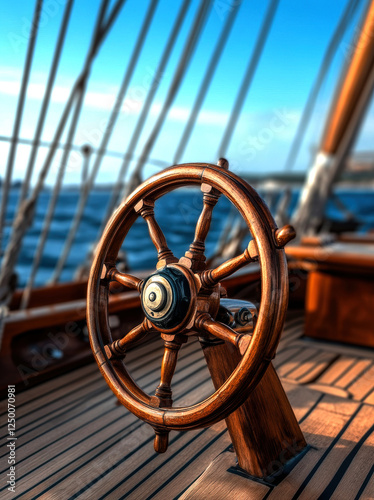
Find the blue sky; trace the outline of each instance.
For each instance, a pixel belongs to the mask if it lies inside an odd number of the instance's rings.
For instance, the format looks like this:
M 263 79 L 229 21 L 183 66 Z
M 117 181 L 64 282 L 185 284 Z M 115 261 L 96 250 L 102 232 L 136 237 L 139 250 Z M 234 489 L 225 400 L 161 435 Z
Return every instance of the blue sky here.
M 235 171 L 269 172 L 282 170 L 299 118 L 327 45 L 345 6 L 345 1 L 329 0 L 281 0 L 264 52 L 226 155 Z M 215 161 L 219 144 L 268 4 L 264 1 L 215 0 L 193 58 L 151 156 L 171 164 L 178 143 L 208 62 L 231 6 L 240 4 L 239 12 L 193 133 L 181 161 Z M 94 63 L 74 144 L 81 145 L 88 142 L 97 147 L 128 61 L 149 2 L 145 0 L 128 0 Z M 1 114 L 0 135 L 10 136 L 12 128 L 34 5 L 32 0 L 2 3 L 0 33 L 0 88 Z M 124 106 L 108 148 L 123 153 L 126 148 L 149 85 L 182 2 L 160 0 L 136 68 Z M 51 139 L 71 85 L 82 67 L 99 5 L 99 0 L 75 0 L 67 36 L 43 135 L 44 140 Z M 20 134 L 22 138 L 32 138 L 66 0 L 45 0 L 30 81 L 28 97 Z M 296 165 L 297 169 L 305 170 L 310 164 L 312 149 L 317 145 L 337 80 L 364 4 L 363 0 L 338 51 L 318 101 L 316 109 Z M 140 153 L 158 116 L 199 3 L 192 0 L 182 28 L 156 94 L 153 106 L 136 151 Z M 97 182 L 109 182 L 115 179 L 122 160 L 108 157 L 102 163 Z M 374 128 L 370 109 L 357 145 L 357 149 L 369 149 Z M 81 157 L 78 152 L 70 157 L 65 183 L 77 182 L 81 174 Z M 26 146 L 19 146 L 13 178 L 22 178 L 30 149 Z M 0 176 L 4 172 L 9 145 L 0 141 Z M 56 175 L 59 158 L 57 154 L 47 181 L 52 183 Z M 47 150 L 40 148 L 34 181 Z M 148 166 L 144 172 L 146 177 L 156 170 Z

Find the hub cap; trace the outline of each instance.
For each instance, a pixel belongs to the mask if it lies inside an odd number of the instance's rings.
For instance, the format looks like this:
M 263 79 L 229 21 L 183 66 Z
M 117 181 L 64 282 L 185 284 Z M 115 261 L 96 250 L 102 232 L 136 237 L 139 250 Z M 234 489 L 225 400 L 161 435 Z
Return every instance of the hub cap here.
M 175 327 L 184 320 L 188 310 L 191 298 L 191 290 L 187 279 L 181 271 L 175 268 L 167 267 L 150 276 L 144 283 L 141 299 L 142 307 L 148 319 L 154 324 L 160 328 L 170 329 Z

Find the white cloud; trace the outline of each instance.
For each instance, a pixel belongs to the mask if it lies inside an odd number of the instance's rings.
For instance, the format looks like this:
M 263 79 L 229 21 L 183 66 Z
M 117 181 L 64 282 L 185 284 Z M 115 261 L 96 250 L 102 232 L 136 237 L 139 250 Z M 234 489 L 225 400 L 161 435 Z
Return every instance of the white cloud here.
M 86 93 L 85 100 L 85 106 L 94 109 L 109 111 L 113 108 L 116 97 L 115 93 L 98 92 L 90 90 Z M 142 106 L 145 95 L 139 98 L 139 94 L 134 90 L 130 89 L 128 93 L 130 97 L 126 98 L 120 111 L 135 115 L 138 114 Z M 210 110 L 204 110 L 199 114 L 198 123 L 216 125 L 227 121 L 229 114 L 227 113 Z M 11 96 L 18 96 L 20 91 L 20 85 L 19 80 L 0 80 L 0 94 Z M 55 86 L 52 92 L 51 101 L 55 103 L 65 103 L 69 96 L 71 88 L 66 86 Z M 27 93 L 27 99 L 40 100 L 44 97 L 45 85 L 41 83 L 34 83 L 30 82 L 28 86 Z M 180 122 L 186 122 L 190 114 L 190 109 L 186 107 L 173 107 L 170 111 L 168 117 L 172 120 Z M 150 115 L 157 116 L 160 112 L 162 107 L 162 103 L 157 103 L 151 106 Z

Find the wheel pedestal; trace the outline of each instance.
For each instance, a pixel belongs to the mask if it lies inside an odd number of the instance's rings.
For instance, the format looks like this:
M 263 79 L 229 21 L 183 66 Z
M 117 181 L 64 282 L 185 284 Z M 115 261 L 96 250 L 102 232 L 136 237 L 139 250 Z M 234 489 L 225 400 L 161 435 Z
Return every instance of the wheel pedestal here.
M 284 463 L 299 453 L 307 445 L 291 406 L 272 363 L 270 363 L 264 376 L 243 404 L 226 418 L 226 423 L 237 457 L 239 467 L 252 476 L 263 478 L 271 475 L 274 470 L 274 464 Z M 219 388 L 231 374 L 236 367 L 241 357 L 234 346 L 224 343 L 212 343 L 202 342 L 203 351 L 215 388 Z

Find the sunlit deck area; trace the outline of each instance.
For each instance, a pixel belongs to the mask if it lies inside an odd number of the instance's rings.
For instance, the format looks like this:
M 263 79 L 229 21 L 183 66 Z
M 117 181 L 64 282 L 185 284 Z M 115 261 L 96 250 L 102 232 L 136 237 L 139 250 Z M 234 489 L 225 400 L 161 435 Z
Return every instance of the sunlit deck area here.
M 374 410 L 374 354 L 371 350 L 344 346 L 340 344 L 313 341 L 303 337 L 303 317 L 293 313 L 288 319 L 274 363 L 308 443 L 308 449 L 295 464 L 269 464 L 269 472 L 274 474 L 267 482 L 253 481 L 235 469 L 236 462 L 224 421 L 209 428 L 182 433 L 172 432 L 168 452 L 160 456 L 153 451 L 153 430 L 117 403 L 94 363 L 17 394 L 17 495 L 2 490 L 1 497 L 31 499 L 88 498 L 197 498 L 249 498 L 251 492 L 258 498 L 346 498 L 370 498 L 374 480 L 372 462 L 374 442 L 373 432 Z M 174 381 L 175 404 L 188 405 L 211 394 L 213 387 L 199 344 L 193 340 L 183 347 Z M 163 347 L 157 340 L 133 349 L 127 356 L 128 367 L 140 386 L 151 392 L 158 383 Z

